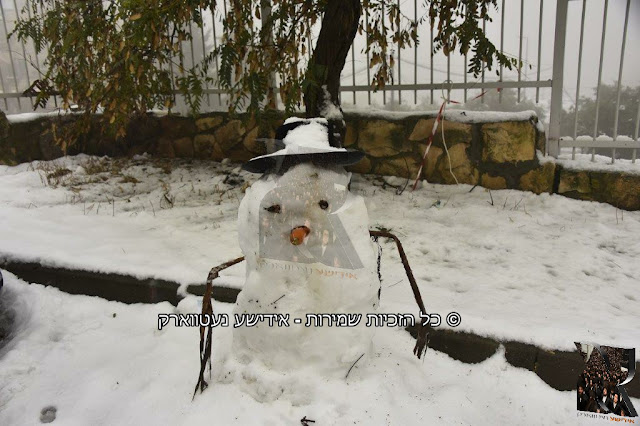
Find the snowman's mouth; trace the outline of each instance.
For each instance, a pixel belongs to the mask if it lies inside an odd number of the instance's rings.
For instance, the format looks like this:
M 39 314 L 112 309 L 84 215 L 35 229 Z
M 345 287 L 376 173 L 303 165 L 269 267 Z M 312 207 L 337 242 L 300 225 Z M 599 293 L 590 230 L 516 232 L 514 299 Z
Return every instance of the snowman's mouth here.
M 310 229 L 306 226 L 299 226 L 294 228 L 293 228 L 290 233 L 290 242 L 294 245 L 299 245 L 303 242 L 305 237 L 310 234 Z

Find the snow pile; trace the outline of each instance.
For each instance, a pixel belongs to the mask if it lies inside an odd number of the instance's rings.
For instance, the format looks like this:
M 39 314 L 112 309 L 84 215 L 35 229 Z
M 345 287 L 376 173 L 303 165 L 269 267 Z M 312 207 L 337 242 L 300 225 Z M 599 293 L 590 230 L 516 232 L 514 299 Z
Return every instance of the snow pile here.
M 444 119 L 450 121 L 469 124 L 478 123 L 492 123 L 514 121 L 527 121 L 537 119 L 537 115 L 535 111 L 531 110 L 512 112 L 480 111 L 475 111 L 451 109 L 447 109 L 444 114 Z M 430 111 L 409 111 L 411 112 L 378 110 L 374 108 L 362 109 L 346 109 L 345 107 L 344 112 L 366 117 L 389 120 L 399 120 L 407 118 L 434 118 L 438 115 L 438 110 Z
M 6 115 L 7 119 L 10 123 L 23 123 L 38 120 L 43 118 L 60 117 L 70 115 L 80 115 L 84 112 L 75 110 L 64 110 L 60 108 L 57 108 L 52 111 L 44 111 L 23 113 L 9 114 Z M 146 113 L 158 116 L 165 116 L 168 114 L 168 110 L 152 109 Z M 100 106 L 94 114 L 102 114 L 102 109 Z
M 324 101 L 320 113 L 321 117 L 326 117 L 326 119 L 334 121 L 343 121 L 343 114 L 341 108 L 337 105 L 331 100 L 331 95 L 328 90 L 326 85 L 323 85 L 322 88 L 324 95 Z
M 77 114 L 79 113 L 69 111 L 57 110 L 58 111 L 42 112 L 34 112 L 13 114 L 9 114 L 6 116 L 8 121 L 11 123 L 23 123 L 37 120 L 42 118 L 55 117 L 60 117 L 71 114 Z
M 288 132 L 283 141 L 288 148 L 294 148 L 297 146 L 308 148 L 314 148 L 319 150 L 327 148 L 328 134 L 327 119 L 317 118 L 312 120 L 309 124 L 303 124 Z M 307 120 L 293 117 L 286 120 L 284 124 L 290 124 L 296 122 L 303 122 Z
M 628 159 L 617 159 L 612 163 L 611 157 L 599 155 L 576 153 L 573 160 L 572 148 L 563 148 L 556 162 L 566 169 L 578 171 L 591 171 L 600 172 L 623 173 L 636 175 L 640 175 L 640 161 L 634 162 Z
M 289 124 L 297 122 L 305 123 L 293 129 L 289 130 L 283 141 L 285 145 L 284 148 L 273 153 L 255 157 L 254 160 L 270 157 L 276 157 L 286 155 L 308 154 L 330 152 L 346 152 L 345 148 L 334 148 L 329 145 L 328 134 L 327 120 L 323 118 L 304 119 L 293 117 L 286 120 L 284 124 Z

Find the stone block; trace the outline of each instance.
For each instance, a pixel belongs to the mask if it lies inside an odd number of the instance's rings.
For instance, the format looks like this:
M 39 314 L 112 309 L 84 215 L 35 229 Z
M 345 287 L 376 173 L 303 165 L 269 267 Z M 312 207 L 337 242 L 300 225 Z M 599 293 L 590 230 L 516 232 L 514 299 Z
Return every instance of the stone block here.
M 229 159 L 235 162 L 241 162 L 243 163 L 248 161 L 256 155 L 246 150 L 242 144 L 241 144 L 229 150 L 224 152 L 224 157 Z
M 425 164 L 423 168 L 423 177 L 427 179 L 430 183 L 434 178 L 434 172 L 436 171 L 436 167 L 438 160 L 441 156 L 444 151 L 440 147 L 431 146 L 429 151 L 425 160 Z
M 347 170 L 351 172 L 363 174 L 369 173 L 371 170 L 371 161 L 365 156 L 357 163 L 346 167 Z
M 188 137 L 183 137 L 185 138 L 180 138 L 173 141 L 173 146 L 174 152 L 176 157 L 185 158 L 190 158 L 194 156 L 194 148 L 192 138 Z
M 454 184 L 457 182 L 451 174 L 452 171 L 458 182 L 473 185 L 477 184 L 479 179 L 479 172 L 471 163 L 468 157 L 467 152 L 468 145 L 460 143 L 453 146 L 448 149 L 451 165 L 451 171 L 446 152 L 442 155 L 440 160 L 437 165 L 437 169 L 440 175 L 442 183 L 450 184 Z
M 10 125 L 6 116 L 4 112 L 0 110 L 0 140 L 7 138 L 9 134 Z
M 406 156 L 397 157 L 390 159 L 380 159 L 374 166 L 372 172 L 379 175 L 396 176 L 406 178 L 415 179 L 420 166 L 419 160 L 415 156 L 409 155 L 404 155 Z
M 383 120 L 370 120 L 362 123 L 358 138 L 358 147 L 367 154 L 374 157 L 386 157 L 396 155 L 400 153 L 411 151 L 411 145 L 404 141 L 404 129 L 402 125 L 397 123 Z
M 194 145 L 195 157 L 201 159 L 206 159 L 221 160 L 224 158 L 224 154 L 216 142 L 216 138 L 212 135 L 206 134 L 196 135 L 194 141 Z
M 127 126 L 126 134 L 127 142 L 129 146 L 143 143 L 150 140 L 155 140 L 164 135 L 163 135 L 160 123 L 153 115 L 144 115 L 132 120 Z
M 519 189 L 533 192 L 537 194 L 546 193 L 551 193 L 553 189 L 553 185 L 556 165 L 554 162 L 546 162 L 538 167 L 529 171 L 520 177 Z
M 528 121 L 520 122 L 504 122 L 483 124 L 481 129 L 482 135 L 482 160 L 495 163 L 526 161 L 533 160 L 535 157 L 536 136 L 534 126 Z
M 227 123 L 215 131 L 215 139 L 221 149 L 224 151 L 228 150 L 233 147 L 241 141 L 244 134 L 245 130 L 243 123 L 239 120 L 232 120 Z
M 602 202 L 606 202 L 621 209 L 630 210 L 640 210 L 640 175 L 636 174 L 631 174 L 600 172 L 590 172 L 591 184 L 591 195 L 592 199 Z
M 536 150 L 541 151 L 539 152 L 545 153 L 546 151 L 546 135 L 544 131 L 536 130 Z
M 266 152 L 264 143 L 256 142 L 259 132 L 259 127 L 256 127 L 251 130 L 247 132 L 243 139 L 243 145 L 245 149 L 252 153 L 259 154 L 265 154 Z
M 560 176 L 558 191 L 559 194 L 573 193 L 584 194 L 589 194 L 591 191 L 591 186 L 589 176 L 587 171 L 576 171 L 562 168 Z
M 35 136 L 33 140 L 39 143 L 40 159 L 48 161 L 58 158 L 62 157 L 64 154 L 62 147 L 55 141 L 52 132 L 47 132 L 40 133 L 39 137 Z
M 450 121 L 445 120 L 439 124 L 444 127 L 445 138 L 448 145 L 453 145 L 457 143 L 470 143 L 472 139 L 472 129 L 471 125 L 467 124 Z M 418 121 L 409 137 L 409 141 L 425 141 L 432 133 L 435 120 L 434 118 L 431 119 L 422 119 Z M 442 130 L 439 126 L 434 137 L 434 144 L 442 147 Z
M 161 134 L 166 137 L 178 138 L 194 134 L 196 129 L 194 121 L 192 118 L 183 117 L 179 117 L 171 115 L 160 117 Z
M 436 119 L 422 119 L 417 122 L 412 131 L 409 137 L 409 141 L 423 141 L 427 139 L 432 133 L 433 126 Z
M 223 122 L 223 118 L 219 116 L 208 116 L 210 117 L 205 117 L 197 119 L 195 123 L 196 127 L 199 132 L 203 132 L 209 130 L 218 126 Z
M 483 173 L 481 177 L 480 183 L 483 187 L 494 190 L 505 189 L 507 188 L 507 184 L 505 178 L 501 176 L 493 176 L 487 173 Z
M 346 125 L 346 130 L 344 144 L 342 144 L 346 147 L 350 147 L 356 145 L 357 143 L 358 136 L 356 127 L 354 122 L 347 122 Z
M 23 122 L 13 123 L 9 128 L 9 134 L 3 145 L 1 156 L 6 158 L 5 164 L 13 164 L 37 160 L 45 160 L 41 151 L 41 146 L 44 145 L 53 147 L 55 145 L 51 128 L 51 121 L 43 119 L 36 122 Z
M 157 145 L 155 154 L 159 157 L 164 158 L 174 158 L 175 154 L 172 141 L 167 138 L 160 138 Z

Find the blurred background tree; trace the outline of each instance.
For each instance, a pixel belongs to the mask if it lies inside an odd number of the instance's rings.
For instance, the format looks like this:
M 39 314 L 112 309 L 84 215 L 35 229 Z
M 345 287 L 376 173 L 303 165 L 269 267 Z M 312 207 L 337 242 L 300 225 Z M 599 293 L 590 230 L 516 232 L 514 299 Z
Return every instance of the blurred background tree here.
M 586 136 L 593 137 L 595 129 L 596 103 L 596 91 L 594 87 L 592 97 L 580 97 L 578 103 L 577 126 L 575 121 L 576 113 L 576 108 L 574 104 L 568 109 L 562 109 L 561 128 L 561 135 L 570 137 L 577 136 Z M 635 122 L 640 106 L 640 86 L 632 87 L 622 85 L 620 95 L 620 104 L 618 114 L 618 121 L 617 136 L 625 136 L 633 138 L 635 134 Z M 615 116 L 617 101 L 617 83 L 600 85 L 600 98 L 598 110 L 598 127 L 596 136 L 606 136 L 613 137 Z M 633 155 L 633 149 L 616 149 L 615 158 L 622 158 L 631 159 Z M 608 148 L 598 148 L 593 151 L 597 154 L 612 156 L 612 150 Z M 579 149 L 583 152 L 590 152 L 593 150 Z
M 622 86 L 621 91 L 617 135 L 633 137 L 635 130 L 635 120 L 638 111 L 640 99 L 640 87 Z M 602 135 L 613 136 L 615 113 L 617 102 L 617 83 L 600 85 L 598 117 L 598 136 Z M 593 89 L 593 97 L 581 97 L 578 101 L 578 115 L 576 136 L 594 136 L 596 105 L 596 89 Z M 567 110 L 563 110 L 561 125 L 561 135 L 574 137 L 574 131 L 575 113 L 576 109 L 574 105 Z

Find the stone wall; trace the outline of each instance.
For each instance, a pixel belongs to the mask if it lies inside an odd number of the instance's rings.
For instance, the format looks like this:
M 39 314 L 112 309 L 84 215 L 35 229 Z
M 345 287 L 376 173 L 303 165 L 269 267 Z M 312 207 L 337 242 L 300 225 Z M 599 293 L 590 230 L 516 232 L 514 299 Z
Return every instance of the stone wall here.
M 535 150 L 544 151 L 545 135 L 538 130 L 537 119 L 533 114 L 512 114 L 514 121 L 494 122 L 482 122 L 486 114 L 454 111 L 441 123 L 425 161 L 422 177 L 433 183 L 451 184 L 456 182 L 482 186 L 492 189 L 523 188 L 539 193 L 552 191 L 553 185 L 554 167 L 541 166 Z M 352 169 L 359 172 L 415 178 L 420 166 L 422 156 L 435 121 L 435 116 L 424 115 L 386 116 L 346 114 L 347 130 L 345 146 L 365 151 L 367 157 Z M 444 127 L 444 141 L 442 134 Z
M 542 157 L 545 147 L 545 136 L 537 124 L 537 117 L 531 112 L 504 114 L 450 111 L 439 127 L 425 162 L 421 177 L 433 183 L 451 184 L 456 182 L 477 185 L 492 189 L 518 189 L 541 193 L 556 193 L 575 198 L 606 202 L 623 209 L 640 210 L 640 176 L 606 171 L 576 171 L 564 168 L 557 162 Z M 148 115 L 131 123 L 124 139 L 117 141 L 100 136 L 98 131 L 93 131 L 68 150 L 68 154 L 84 153 L 93 155 L 130 156 L 146 152 L 157 157 L 221 160 L 225 158 L 240 162 L 265 153 L 264 145 L 255 140 L 261 137 L 273 137 L 275 130 L 284 121 L 284 116 L 277 112 L 262 115 L 259 120 L 243 115 L 232 116 L 221 112 L 192 117 Z M 354 172 L 396 176 L 414 179 L 420 167 L 422 155 L 435 120 L 435 113 L 345 113 L 347 128 L 345 146 L 363 151 L 366 155 L 363 160 L 349 169 Z M 49 160 L 60 157 L 64 152 L 54 143 L 50 128 L 55 119 L 58 126 L 67 124 L 72 118 L 61 120 L 46 116 L 29 121 L 13 121 L 8 128 L 8 136 L 0 138 L 0 164 L 13 164 L 36 160 Z

